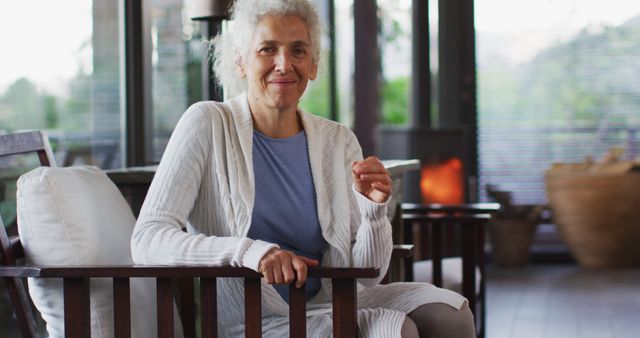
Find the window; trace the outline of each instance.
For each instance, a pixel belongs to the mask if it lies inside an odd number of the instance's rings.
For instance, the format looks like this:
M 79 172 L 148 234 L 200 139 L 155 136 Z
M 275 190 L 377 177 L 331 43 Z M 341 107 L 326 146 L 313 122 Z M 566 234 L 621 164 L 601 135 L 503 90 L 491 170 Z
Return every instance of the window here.
M 146 15 L 149 19 L 149 36 L 145 36 L 145 41 L 151 43 L 150 58 L 147 62 L 151 62 L 151 79 L 150 84 L 152 101 L 151 105 L 153 132 L 153 162 L 159 162 L 172 132 L 179 119 L 187 108 L 192 104 L 202 99 L 202 61 L 206 53 L 207 47 L 202 35 L 200 22 L 190 20 L 188 6 L 193 5 L 194 0 L 149 0 Z
M 309 112 L 327 118 L 332 118 L 331 105 L 331 68 L 329 70 L 331 53 L 330 52 L 330 36 L 329 32 L 330 28 L 329 15 L 330 6 L 329 1 L 314 0 L 313 3 L 317 6 L 319 15 L 324 29 L 321 39 L 321 51 L 319 71 L 315 80 L 309 82 L 307 88 L 300 101 L 300 107 Z
M 381 59 L 380 71 L 382 80 L 380 86 L 381 114 L 380 123 L 388 125 L 405 125 L 411 123 L 410 112 L 412 62 L 412 2 L 408 0 L 397 1 L 391 0 L 380 0 L 377 4 L 379 8 L 379 19 L 380 31 L 378 35 Z M 340 102 L 340 118 L 341 122 L 351 126 L 353 118 L 353 94 L 354 52 L 353 1 L 336 1 L 336 19 L 338 94 L 338 98 Z M 437 1 L 429 1 L 430 29 L 430 48 L 431 68 L 433 73 L 437 73 L 438 59 L 437 35 L 438 31 L 438 12 Z M 436 74 L 432 74 L 432 115 L 437 116 Z
M 92 164 L 105 168 L 119 167 L 122 162 L 122 120 L 123 116 L 121 101 L 119 8 L 117 0 L 92 1 L 88 0 L 49 1 L 45 0 L 0 1 L 0 40 L 3 46 L 0 69 L 0 134 L 36 129 L 45 130 L 49 135 L 58 165 Z M 15 180 L 19 174 L 37 165 L 37 158 L 13 157 L 0 161 L 0 213 L 5 223 L 10 224 L 15 218 Z
M 172 132 L 183 112 L 192 104 L 202 99 L 202 63 L 207 57 L 207 42 L 203 40 L 201 22 L 191 20 L 188 13 L 195 4 L 195 0 L 150 0 L 146 10 L 146 15 L 149 19 L 148 36 L 144 39 L 150 43 L 151 81 L 151 111 L 153 130 L 153 162 L 159 162 Z M 329 37 L 326 31 L 322 38 L 323 48 L 321 69 L 315 81 L 310 82 L 304 96 L 301 99 L 300 106 L 312 113 L 330 118 L 330 94 L 328 60 L 329 56 Z M 328 10 L 327 2 L 316 0 L 324 26 L 328 26 Z
M 353 85 L 354 63 L 354 29 L 353 6 L 353 0 L 345 1 L 334 1 L 335 11 L 335 35 L 336 39 L 335 43 L 336 47 L 335 53 L 336 57 L 337 96 L 335 99 L 339 102 L 338 107 L 338 121 L 347 126 L 353 127 L 354 114 L 353 103 Z
M 553 162 L 582 162 L 588 155 L 598 160 L 613 146 L 627 146 L 626 158 L 638 157 L 637 132 L 640 128 L 640 89 L 638 77 L 640 70 L 640 3 L 617 0 L 602 2 L 585 0 L 565 1 L 536 1 L 476 0 L 476 24 L 478 79 L 478 110 L 479 172 L 481 187 L 494 183 L 499 189 L 513 192 L 514 202 L 520 204 L 545 204 L 543 172 Z M 480 198 L 487 200 L 484 190 Z
M 403 125 L 410 123 L 410 107 L 412 60 L 412 41 L 411 30 L 412 20 L 411 1 L 378 0 L 380 33 L 378 38 L 380 47 L 382 84 L 380 89 L 381 103 L 381 124 Z
M 82 0 L 66 1 L 61 3 L 41 0 L 3 1 L 0 5 L 0 39 L 5 47 L 0 65 L 0 130 L 5 133 L 28 129 L 42 129 L 47 131 L 54 147 L 58 163 L 62 165 L 88 163 L 107 168 L 119 166 L 121 161 L 121 125 L 120 82 L 118 4 L 116 0 L 98 1 Z M 24 20 L 26 14 L 30 21 L 38 24 L 31 24 Z

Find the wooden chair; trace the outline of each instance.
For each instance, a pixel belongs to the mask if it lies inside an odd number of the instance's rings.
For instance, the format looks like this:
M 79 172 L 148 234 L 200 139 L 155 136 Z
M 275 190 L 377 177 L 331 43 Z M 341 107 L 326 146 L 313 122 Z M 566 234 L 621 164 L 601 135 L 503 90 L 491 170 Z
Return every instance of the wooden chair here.
M 25 154 L 32 153 L 36 153 L 38 157 L 40 165 L 45 166 L 56 166 L 56 162 L 48 138 L 44 132 L 40 131 L 31 131 L 6 135 L 0 135 L 0 157 Z M 7 183 L 0 177 L 0 202 L 4 201 Z M 8 230 L 9 234 L 16 234 L 16 220 L 9 220 L 8 225 Z
M 35 323 L 25 288 L 20 279 L 25 277 L 34 278 L 63 278 L 64 289 L 65 336 L 69 338 L 90 336 L 89 297 L 89 278 L 113 278 L 114 298 L 114 321 L 116 337 L 131 337 L 129 279 L 136 277 L 148 277 L 156 279 L 158 309 L 157 313 L 158 325 L 158 336 L 164 338 L 173 337 L 173 280 L 188 278 L 200 278 L 201 326 L 202 337 L 217 337 L 217 327 L 216 278 L 233 277 L 245 279 L 245 325 L 246 337 L 261 337 L 261 274 L 247 268 L 224 267 L 182 266 L 177 267 L 157 266 L 36 267 L 38 266 L 16 266 L 14 254 L 21 250 L 19 239 L 9 239 L 0 220 L 0 237 L 3 254 L 0 275 L 12 288 L 11 300 L 24 338 L 37 337 Z M 333 337 L 357 337 L 356 317 L 356 278 L 373 278 L 379 276 L 379 268 L 314 268 L 309 270 L 309 277 L 331 278 L 333 289 Z M 290 286 L 290 337 L 306 337 L 306 317 L 304 289 Z M 193 337 L 196 335 L 188 335 L 185 331 L 185 337 Z
M 46 134 L 40 131 L 32 131 L 28 132 L 5 135 L 0 135 L 0 157 L 23 154 L 36 153 L 41 166 L 55 166 L 55 160 Z M 25 285 L 22 280 L 23 275 L 4 277 L 6 287 L 17 319 L 19 328 L 25 338 L 37 337 L 36 323 Z M 0 217 L 0 241 L 2 258 L 0 262 L 3 266 L 16 266 L 16 260 L 23 257 L 23 253 L 22 246 L 17 235 L 13 236 L 9 238 L 2 219 Z M 9 228 L 10 233 L 17 234 L 17 229 L 15 229 L 15 222 L 12 222 L 12 227 Z
M 22 266 L 16 263 L 25 254 L 18 236 L 9 237 L 0 218 L 0 249 L 2 254 L 0 276 L 5 279 L 14 311 L 23 337 L 28 338 L 36 337 L 36 325 L 23 278 L 62 278 L 64 288 L 64 324 L 66 337 L 86 337 L 90 336 L 89 295 L 89 279 L 94 278 L 109 278 L 113 280 L 115 337 L 130 337 L 131 332 L 129 279 L 139 277 L 155 278 L 157 287 L 157 317 L 159 337 L 173 337 L 173 285 L 177 280 L 187 290 L 181 292 L 182 304 L 181 311 L 188 313 L 182 315 L 185 337 L 195 337 L 195 303 L 193 299 L 195 278 L 200 278 L 201 326 L 202 337 L 217 337 L 216 278 L 230 277 L 243 278 L 245 287 L 245 331 L 247 337 L 260 337 L 262 332 L 261 317 L 261 274 L 249 269 L 236 267 L 170 266 L 65 266 Z M 310 269 L 308 276 L 331 279 L 333 290 L 333 337 L 357 337 L 356 278 L 376 278 L 380 272 L 378 268 L 339 268 L 324 267 Z M 43 166 L 54 163 L 44 134 L 37 132 L 0 136 L 0 156 L 36 152 Z M 306 317 L 304 288 L 290 287 L 290 337 L 302 337 L 306 336 Z
M 404 231 L 411 244 L 417 244 L 419 248 L 416 253 L 417 259 L 431 259 L 431 270 L 432 284 L 439 287 L 443 287 L 443 258 L 459 254 L 461 258 L 461 290 L 453 290 L 459 292 L 468 299 L 470 308 L 475 316 L 477 337 L 485 337 L 486 315 L 486 290 L 484 240 L 485 226 L 492 216 L 501 206 L 496 203 L 487 203 L 454 205 L 402 203 Z M 412 280 L 413 275 L 412 264 L 408 264 L 406 280 Z M 416 239 L 410 234 L 417 234 Z
M 41 131 L 32 131 L 5 135 L 0 135 L 0 157 L 22 154 L 32 153 L 36 153 L 42 166 L 55 166 L 55 160 L 47 137 L 45 133 Z
M 25 285 L 20 274 L 10 275 L 5 275 L 0 273 L 4 278 L 5 283 L 13 309 L 15 315 L 17 320 L 19 329 L 22 334 L 23 338 L 38 338 L 36 321 Z M 10 266 L 16 266 L 16 259 L 23 257 L 22 246 L 18 238 L 13 237 L 9 239 L 4 224 L 0 216 L 0 247 L 2 256 L 0 262 L 1 266 L 0 269 Z

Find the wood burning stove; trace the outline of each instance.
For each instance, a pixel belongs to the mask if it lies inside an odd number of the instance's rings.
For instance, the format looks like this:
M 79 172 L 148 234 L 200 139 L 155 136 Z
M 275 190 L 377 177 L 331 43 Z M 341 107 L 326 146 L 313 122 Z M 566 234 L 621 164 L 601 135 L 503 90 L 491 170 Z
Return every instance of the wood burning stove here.
M 380 158 L 385 159 L 419 159 L 421 163 L 421 170 L 407 173 L 404 185 L 404 200 L 408 202 L 425 203 L 460 204 L 470 200 L 469 168 L 470 154 L 467 144 L 468 136 L 464 128 L 435 129 L 421 126 L 412 127 L 382 127 L 378 132 L 379 142 L 377 147 Z
M 431 121 L 431 76 L 429 47 L 430 43 L 428 5 L 428 1 L 414 1 L 412 8 L 412 59 L 411 120 L 413 125 L 406 127 L 380 127 L 377 136 L 377 154 L 383 159 L 420 159 L 422 167 L 420 171 L 408 173 L 404 185 L 405 196 L 404 200 L 417 203 L 439 203 L 454 204 L 475 202 L 477 194 L 475 175 L 477 166 L 476 157 L 476 109 L 475 52 L 473 2 L 469 0 L 460 1 L 439 1 L 439 34 L 437 90 L 438 96 L 438 121 Z

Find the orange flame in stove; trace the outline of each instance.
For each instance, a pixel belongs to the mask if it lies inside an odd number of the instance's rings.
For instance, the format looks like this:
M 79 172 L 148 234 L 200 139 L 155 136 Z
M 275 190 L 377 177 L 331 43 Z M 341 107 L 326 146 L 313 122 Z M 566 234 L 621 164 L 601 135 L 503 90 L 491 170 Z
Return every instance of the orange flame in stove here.
M 422 166 L 421 173 L 421 180 L 420 184 L 422 197 L 425 203 L 459 204 L 464 202 L 463 171 L 462 162 L 457 158 L 452 158 L 438 164 L 427 164 Z

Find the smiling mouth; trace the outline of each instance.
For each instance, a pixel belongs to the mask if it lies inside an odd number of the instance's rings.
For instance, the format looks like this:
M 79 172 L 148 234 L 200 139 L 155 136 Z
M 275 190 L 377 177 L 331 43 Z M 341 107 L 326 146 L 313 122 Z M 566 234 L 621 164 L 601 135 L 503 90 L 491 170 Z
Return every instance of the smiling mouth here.
M 269 84 L 280 85 L 289 85 L 294 84 L 297 82 L 294 80 L 286 80 L 282 79 L 284 80 L 275 80 L 269 81 Z

